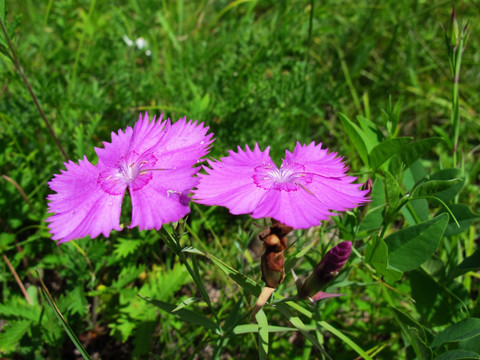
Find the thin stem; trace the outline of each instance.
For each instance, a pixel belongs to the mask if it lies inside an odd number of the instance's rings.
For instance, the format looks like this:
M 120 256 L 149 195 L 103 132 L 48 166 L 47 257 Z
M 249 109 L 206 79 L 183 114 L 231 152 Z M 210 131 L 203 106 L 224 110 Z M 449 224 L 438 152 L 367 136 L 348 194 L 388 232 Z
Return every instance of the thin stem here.
M 44 112 L 28 80 L 15 52 L 13 45 L 8 34 L 7 30 L 3 21 L 0 16 L 0 25 L 7 41 L 7 43 L 11 53 L 11 57 L 14 62 L 16 68 L 20 75 L 32 98 L 43 120 L 55 142 L 58 148 L 62 154 L 66 161 L 68 161 L 68 157 L 66 153 L 56 135 L 49 121 L 46 117 Z
M 10 262 L 6 256 L 6 255 L 3 254 L 3 258 L 13 275 L 17 283 L 27 302 L 31 305 L 32 303 L 32 301 L 25 288 L 23 284 L 15 270 Z
M 221 331 L 220 324 L 219 320 L 214 309 L 209 297 L 199 277 L 198 272 L 198 268 L 194 262 L 195 269 L 192 267 L 181 248 L 179 242 L 177 238 L 162 227 L 160 231 L 164 235 L 163 237 L 167 245 L 180 259 L 180 260 L 185 266 L 198 288 L 203 298 L 206 302 L 211 312 L 215 318 L 216 322 L 219 326 L 219 330 Z
M 452 108 L 451 119 L 453 130 L 454 135 L 453 148 L 453 164 L 455 168 L 457 165 L 457 157 L 460 128 L 459 100 L 459 81 L 461 65 L 462 57 L 463 52 L 464 40 L 463 36 L 460 36 L 459 42 L 457 47 L 453 54 L 454 58 L 453 80 L 452 93 Z

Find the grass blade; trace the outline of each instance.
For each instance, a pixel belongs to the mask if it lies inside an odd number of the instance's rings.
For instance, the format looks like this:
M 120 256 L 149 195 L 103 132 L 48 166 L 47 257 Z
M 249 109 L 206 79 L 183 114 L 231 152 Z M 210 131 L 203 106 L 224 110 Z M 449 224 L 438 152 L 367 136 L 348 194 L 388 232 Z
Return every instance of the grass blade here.
M 49 305 L 55 313 L 60 322 L 77 349 L 80 353 L 84 359 L 91 359 L 84 347 L 75 334 L 58 308 L 52 297 L 49 292 L 48 289 L 41 278 L 37 270 L 35 269 L 38 278 L 40 282 L 42 292 Z

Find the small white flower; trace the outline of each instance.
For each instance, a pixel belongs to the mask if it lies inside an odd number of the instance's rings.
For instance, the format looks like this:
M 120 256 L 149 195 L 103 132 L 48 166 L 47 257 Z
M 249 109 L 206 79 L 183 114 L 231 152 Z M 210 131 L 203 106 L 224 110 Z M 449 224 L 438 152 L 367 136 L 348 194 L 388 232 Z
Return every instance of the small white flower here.
M 140 49 L 140 50 L 148 46 L 148 44 L 146 40 L 142 37 L 136 39 L 135 43 L 138 49 Z
M 124 35 L 122 38 L 126 44 L 126 45 L 130 47 L 133 46 L 133 41 L 131 39 L 130 40 L 128 36 Z

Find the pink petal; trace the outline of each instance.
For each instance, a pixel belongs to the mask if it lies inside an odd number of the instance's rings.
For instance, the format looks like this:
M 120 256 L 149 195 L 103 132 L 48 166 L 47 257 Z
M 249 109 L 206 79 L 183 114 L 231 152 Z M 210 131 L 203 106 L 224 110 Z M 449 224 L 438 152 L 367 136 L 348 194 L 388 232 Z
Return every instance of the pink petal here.
M 321 291 L 320 291 L 312 297 L 311 300 L 314 302 L 324 299 L 329 298 L 343 296 L 346 294 L 328 293 Z
M 93 165 L 84 157 L 78 165 L 71 161 L 65 164 L 66 170 L 55 176 L 49 183 L 50 188 L 57 193 L 48 196 L 49 204 L 49 212 L 56 213 L 47 219 L 51 233 L 53 234 L 52 239 L 57 240 L 61 243 L 77 238 L 82 238 L 88 235 L 93 238 L 102 233 L 108 237 L 112 229 L 121 230 L 119 223 L 123 193 L 113 195 L 106 192 L 101 188 L 101 184 L 98 180 L 100 173 L 99 169 Z
M 366 197 L 368 190 L 360 190 L 361 184 L 355 184 L 349 183 L 357 179 L 353 177 L 335 178 L 326 178 L 319 176 L 314 176 L 312 182 L 306 188 L 317 197 L 323 206 L 328 209 L 338 211 L 343 211 L 354 208 L 368 200 Z
M 241 214 L 253 212 L 262 198 L 268 191 L 256 185 L 253 180 L 255 173 L 255 168 L 263 164 L 272 163 L 269 153 L 269 146 L 262 152 L 256 143 L 253 152 L 247 145 L 245 152 L 239 146 L 236 154 L 234 151 L 229 151 L 229 156 L 221 159 L 219 162 L 213 161 L 209 161 L 210 168 L 204 167 L 208 174 L 198 174 L 199 179 L 199 183 L 194 191 L 194 200 L 199 203 L 207 205 L 218 205 L 227 207 L 232 214 Z
M 316 196 L 326 209 L 338 211 L 343 211 L 353 208 L 369 200 L 366 197 L 368 190 L 360 190 L 361 184 L 351 184 L 357 179 L 354 177 L 350 177 L 346 175 L 347 168 L 341 158 L 335 153 L 328 153 L 328 149 L 321 149 L 322 144 L 317 145 L 313 142 L 308 145 L 301 145 L 298 141 L 293 154 L 287 151 L 285 161 L 292 161 L 302 164 L 305 168 L 304 172 L 313 175 L 312 182 L 305 187 Z
M 185 195 L 195 186 L 198 180 L 192 176 L 199 170 L 189 167 L 185 167 L 174 170 L 167 170 L 151 171 L 152 177 L 147 185 L 137 190 L 130 188 L 132 204 L 132 221 L 129 228 L 139 226 L 140 230 L 150 229 L 154 228 L 158 230 L 166 223 L 177 221 L 189 213 L 190 209 Z
M 301 188 L 297 190 L 288 191 L 272 189 L 266 194 L 253 212 L 251 217 L 258 218 L 271 217 L 286 225 L 290 226 L 296 229 L 306 229 L 311 227 L 320 225 L 320 220 L 326 220 L 333 214 L 314 196 Z
M 337 157 L 337 153 L 331 152 L 330 154 L 327 149 L 322 149 L 322 144 L 316 145 L 314 141 L 308 145 L 303 145 L 297 142 L 293 154 L 286 150 L 285 162 L 293 161 L 301 164 L 305 166 L 305 172 L 310 173 L 314 173 L 326 177 L 343 177 L 348 169 L 343 162 L 341 157 Z
M 156 121 L 154 116 L 151 122 L 147 112 L 144 116 L 140 115 L 139 119 L 135 124 L 133 129 L 128 126 L 125 131 L 119 130 L 117 134 L 113 132 L 111 134 L 112 139 L 110 143 L 106 142 L 103 142 L 104 148 L 94 148 L 100 160 L 105 166 L 116 167 L 120 157 L 134 151 L 140 156 L 145 152 L 149 150 L 157 144 L 161 138 L 165 135 L 164 128 L 167 123 L 166 121 L 162 121 L 162 115 Z
M 158 163 L 165 169 L 182 167 L 183 166 L 191 166 L 200 161 L 199 159 L 207 154 L 210 146 L 213 141 L 212 137 L 213 133 L 207 134 L 209 128 L 205 127 L 203 123 L 199 124 L 191 121 L 187 122 L 185 117 L 172 124 L 168 121 L 164 130 L 164 136 L 162 136 L 151 150 L 154 156 L 158 159 Z

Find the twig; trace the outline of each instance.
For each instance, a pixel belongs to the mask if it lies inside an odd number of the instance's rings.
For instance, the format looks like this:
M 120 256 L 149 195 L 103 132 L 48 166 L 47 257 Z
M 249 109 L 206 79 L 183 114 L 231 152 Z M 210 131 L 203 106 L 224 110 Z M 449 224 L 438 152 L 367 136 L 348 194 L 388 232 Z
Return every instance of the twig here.
M 31 299 L 29 296 L 23 284 L 18 276 L 18 275 L 6 256 L 7 255 L 3 254 L 3 258 L 13 275 L 25 298 L 30 306 L 32 303 Z
M 29 207 L 31 212 L 35 211 L 34 210 L 34 209 L 26 194 L 18 183 L 13 179 L 6 175 L 1 175 L 1 177 L 12 184 L 19 192 Z

